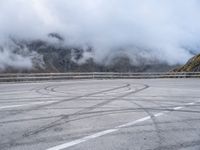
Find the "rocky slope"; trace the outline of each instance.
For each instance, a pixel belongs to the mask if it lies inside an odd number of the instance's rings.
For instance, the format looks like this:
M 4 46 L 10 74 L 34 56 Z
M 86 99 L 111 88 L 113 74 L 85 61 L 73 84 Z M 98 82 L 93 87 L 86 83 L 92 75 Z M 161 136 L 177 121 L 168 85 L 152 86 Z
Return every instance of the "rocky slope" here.
M 183 66 L 174 70 L 174 71 L 181 72 L 200 72 L 200 54 L 197 55 L 192 58 Z

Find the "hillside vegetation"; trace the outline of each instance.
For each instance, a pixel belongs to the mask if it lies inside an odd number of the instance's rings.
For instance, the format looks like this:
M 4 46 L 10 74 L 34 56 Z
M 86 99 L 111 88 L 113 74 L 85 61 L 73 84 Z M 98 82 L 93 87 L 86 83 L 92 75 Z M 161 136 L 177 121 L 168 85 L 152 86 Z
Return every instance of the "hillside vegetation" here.
M 200 72 L 200 54 L 197 55 L 192 58 L 183 66 L 179 68 L 175 69 L 175 71 L 180 72 Z

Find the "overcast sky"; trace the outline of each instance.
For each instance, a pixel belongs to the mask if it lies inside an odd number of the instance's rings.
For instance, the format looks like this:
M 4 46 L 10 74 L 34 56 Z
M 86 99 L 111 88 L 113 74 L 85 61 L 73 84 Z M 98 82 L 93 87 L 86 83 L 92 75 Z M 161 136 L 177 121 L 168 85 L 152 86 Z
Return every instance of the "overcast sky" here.
M 9 36 L 26 39 L 46 38 L 46 35 L 51 32 L 57 32 L 64 36 L 66 44 L 70 44 L 91 45 L 95 50 L 95 59 L 100 62 L 103 58 L 111 53 L 117 53 L 117 49 L 122 49 L 134 57 L 135 54 L 138 53 L 155 57 L 161 61 L 171 64 L 184 63 L 192 56 L 190 52 L 200 53 L 200 0 L 0 0 L 0 42 L 4 43 Z M 0 60 L 3 55 L 1 53 Z M 145 54 L 143 52 L 145 49 Z

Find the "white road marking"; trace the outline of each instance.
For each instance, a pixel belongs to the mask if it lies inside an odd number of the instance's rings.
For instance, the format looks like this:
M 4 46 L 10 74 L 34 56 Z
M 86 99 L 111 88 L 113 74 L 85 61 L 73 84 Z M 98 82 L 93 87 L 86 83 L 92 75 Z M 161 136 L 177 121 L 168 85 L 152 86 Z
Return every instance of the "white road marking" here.
M 37 105 L 44 104 L 53 103 L 57 101 L 47 101 L 45 102 L 38 102 L 26 104 L 16 105 L 15 105 L 1 106 L 0 109 L 14 108 L 28 106 L 33 105 Z
M 173 108 L 173 110 L 179 110 L 183 108 L 184 107 L 177 107 Z
M 1 92 L 0 95 L 6 95 L 10 94 L 8 95 L 15 94 L 23 94 L 21 93 L 25 94 L 23 93 L 29 93 L 31 91 L 22 91 L 24 92 L 20 91 L 13 91 L 9 92 Z
M 194 105 L 195 103 L 193 101 L 192 103 L 188 103 L 187 105 Z
M 151 119 L 151 117 L 149 116 L 142 118 L 129 123 L 124 124 L 116 127 L 116 128 L 103 131 L 99 132 L 89 136 L 84 137 L 80 139 L 75 140 L 70 142 L 59 145 L 48 149 L 46 150 L 60 150 L 71 147 L 76 145 L 87 141 L 93 139 L 97 138 L 101 136 L 105 135 L 118 131 L 122 128 L 123 128 L 127 127 L 132 126 L 138 123 Z
M 168 112 L 161 112 L 156 114 L 153 116 L 158 117 L 163 115 Z
M 119 126 L 116 128 L 122 128 L 132 126 L 138 123 L 151 119 L 151 118 L 152 117 L 148 116 L 143 118 L 127 123 Z
M 0 109 L 13 108 L 17 107 L 21 107 L 23 105 L 12 105 L 8 106 L 4 106 L 0 107 Z
M 77 145 L 81 143 L 86 142 L 89 140 L 97 138 L 111 133 L 119 131 L 122 128 L 124 128 L 132 126 L 137 124 L 151 119 L 151 116 L 146 116 L 146 117 L 130 122 L 116 127 L 112 129 L 102 131 L 85 137 L 69 142 L 53 147 L 52 147 L 46 150 L 61 150 Z M 164 115 L 165 114 L 171 112 L 169 111 L 162 111 L 164 112 L 160 112 L 156 114 L 154 114 L 154 117 L 159 117 Z M 179 110 L 185 108 L 180 106 L 178 107 L 174 107 L 173 110 Z M 189 104 L 185 104 L 188 105 L 192 105 L 192 103 L 187 103 Z M 194 102 L 193 105 L 195 104 Z
M 103 136 L 104 135 L 114 132 L 118 131 L 120 129 L 111 129 L 103 131 L 102 131 L 89 136 L 84 137 L 80 139 L 75 140 L 67 143 L 56 146 L 48 149 L 49 150 L 60 150 L 71 147 L 78 144 L 88 141 L 88 140 Z

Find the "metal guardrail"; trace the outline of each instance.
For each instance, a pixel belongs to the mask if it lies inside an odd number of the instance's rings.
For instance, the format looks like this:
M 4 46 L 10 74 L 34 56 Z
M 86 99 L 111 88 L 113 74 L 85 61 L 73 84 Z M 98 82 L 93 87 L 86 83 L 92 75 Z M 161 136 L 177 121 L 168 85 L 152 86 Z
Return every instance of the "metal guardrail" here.
M 77 79 L 144 79 L 163 78 L 200 78 L 200 72 L 165 72 L 159 73 L 155 72 L 151 73 L 125 73 L 105 72 L 94 72 L 92 73 L 37 73 L 25 74 L 27 73 L 21 74 L 23 73 L 17 74 L 0 74 L 0 82 L 14 82 L 29 81 L 33 81 L 52 80 L 58 80 Z

